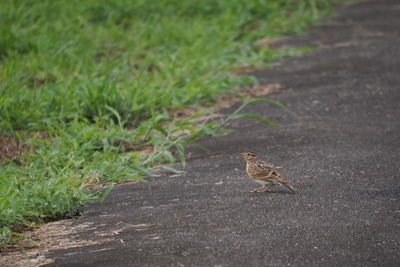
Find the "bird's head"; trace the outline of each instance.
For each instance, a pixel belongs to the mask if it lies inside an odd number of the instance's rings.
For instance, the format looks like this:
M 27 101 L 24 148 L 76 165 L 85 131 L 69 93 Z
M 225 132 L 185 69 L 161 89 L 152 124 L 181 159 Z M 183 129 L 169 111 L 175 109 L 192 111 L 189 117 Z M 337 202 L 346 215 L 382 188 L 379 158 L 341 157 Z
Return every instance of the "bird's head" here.
M 256 156 L 254 152 L 248 151 L 247 152 L 241 153 L 246 160 L 252 160 L 256 159 L 257 156 Z

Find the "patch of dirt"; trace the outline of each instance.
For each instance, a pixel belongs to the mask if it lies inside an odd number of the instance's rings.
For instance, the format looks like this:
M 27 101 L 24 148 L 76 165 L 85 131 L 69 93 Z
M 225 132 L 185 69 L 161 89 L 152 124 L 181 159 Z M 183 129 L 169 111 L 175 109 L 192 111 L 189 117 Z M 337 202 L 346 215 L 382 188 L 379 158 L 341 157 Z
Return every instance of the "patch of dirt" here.
M 110 228 L 110 225 L 100 224 L 95 227 L 93 222 L 89 222 L 77 225 L 73 219 L 70 219 L 44 224 L 32 231 L 25 233 L 30 241 L 23 241 L 24 250 L 21 250 L 16 246 L 8 248 L 8 251 L 2 253 L 0 259 L 0 266 L 9 267 L 34 267 L 39 266 L 53 262 L 55 260 L 48 257 L 47 252 L 51 250 L 55 250 L 98 245 L 114 241 L 121 242 L 119 234 L 127 229 L 132 228 L 136 231 L 145 231 L 150 228 L 160 226 L 157 224 L 129 224 L 122 222 L 118 222 Z M 94 233 L 92 235 L 93 240 L 84 240 L 79 238 L 86 232 Z M 98 247 L 93 247 L 95 252 Z
M 24 138 L 19 138 L 11 136 L 0 136 L 0 163 L 7 164 L 8 161 L 6 159 L 16 162 L 17 164 L 21 164 L 21 155 L 30 151 L 35 148 L 30 145 L 24 143 Z M 28 134 L 26 138 L 32 138 L 34 137 L 38 139 L 45 139 L 50 137 L 46 132 L 33 132 Z
M 55 83 L 55 77 L 50 76 L 48 77 L 34 77 L 30 79 L 29 80 L 27 85 L 30 90 L 36 89 L 47 84 L 50 84 Z
M 233 107 L 236 103 L 242 100 L 241 98 L 253 98 L 267 95 L 273 93 L 278 92 L 281 87 L 279 84 L 274 83 L 272 84 L 254 85 L 247 88 L 242 88 L 238 94 L 228 93 L 219 94 L 217 102 L 215 105 L 208 107 L 203 107 L 199 109 L 189 107 L 182 109 L 178 109 L 170 111 L 170 115 L 176 120 L 187 120 L 192 116 L 204 112 L 206 112 L 207 115 L 196 117 L 189 120 L 193 122 L 200 123 L 219 118 L 223 117 L 226 115 L 214 111 L 218 110 L 225 109 Z M 178 130 L 171 135 L 178 136 L 191 133 L 190 130 Z M 254 68 L 248 71 L 256 71 Z M 212 114 L 207 114 L 209 112 Z M 191 126 L 194 128 L 196 126 Z
M 232 71 L 232 72 L 239 75 L 244 74 L 245 74 L 258 71 L 265 71 L 265 69 L 260 67 L 255 67 L 249 66 L 243 65 L 245 66 L 241 66 L 235 67 Z
M 7 162 L 6 158 L 13 161 L 18 161 L 18 159 L 21 154 L 30 150 L 29 145 L 23 144 L 21 144 L 17 138 L 9 136 L 0 136 L 0 162 L 5 164 Z
M 289 36 L 287 37 L 279 38 L 267 37 L 260 39 L 259 40 L 255 42 L 255 45 L 260 48 L 266 47 L 267 45 L 270 50 L 287 49 L 291 47 L 284 43 L 284 41 L 292 37 Z
M 0 259 L 0 266 L 9 267 L 30 267 L 39 266 L 53 262 L 54 260 L 46 257 L 46 253 L 50 250 L 64 249 L 101 244 L 111 240 L 107 238 L 95 241 L 91 240 L 83 240 L 78 238 L 79 234 L 84 231 L 93 229 L 91 223 L 77 225 L 73 225 L 73 220 L 69 219 L 45 224 L 32 231 L 25 233 L 28 241 L 24 241 L 21 245 L 25 248 L 21 251 L 18 246 L 9 247 L 6 252 L 2 252 Z M 117 228 L 114 232 L 119 231 Z
M 239 94 L 227 93 L 223 93 L 218 96 L 216 104 L 210 107 L 198 109 L 187 107 L 189 108 L 171 110 L 170 115 L 175 119 L 181 120 L 190 118 L 189 117 L 202 112 L 215 110 L 219 110 L 233 107 L 237 102 L 241 101 L 241 97 L 246 98 L 253 98 L 267 95 L 273 93 L 279 92 L 281 87 L 279 84 L 275 83 L 270 83 L 272 84 L 255 85 L 245 88 L 241 88 Z M 212 119 L 224 116 L 219 113 L 215 113 L 195 118 L 191 121 L 200 122 L 204 121 Z M 248 72 L 256 71 L 260 69 L 250 68 Z M 242 73 L 247 71 L 243 69 Z
M 248 88 L 244 89 L 241 90 L 239 95 L 229 94 L 224 94 L 220 95 L 217 105 L 217 109 L 221 109 L 230 108 L 242 99 L 239 96 L 246 98 L 253 98 L 258 97 L 265 96 L 269 94 L 279 92 L 279 91 L 281 87 L 280 85 L 276 83 L 271 83 L 273 84 L 254 85 Z

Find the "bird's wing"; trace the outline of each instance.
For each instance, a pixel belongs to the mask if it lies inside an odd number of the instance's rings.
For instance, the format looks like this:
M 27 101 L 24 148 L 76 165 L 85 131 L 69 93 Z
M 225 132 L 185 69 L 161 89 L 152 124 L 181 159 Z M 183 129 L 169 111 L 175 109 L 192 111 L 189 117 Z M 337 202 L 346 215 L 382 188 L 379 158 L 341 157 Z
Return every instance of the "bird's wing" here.
M 257 164 L 255 170 L 253 174 L 253 177 L 256 179 L 270 181 L 274 181 L 283 183 L 287 183 L 289 181 L 286 179 L 270 165 L 268 164 L 262 163 L 264 164 Z
M 253 165 L 252 174 L 254 178 L 258 179 L 262 179 L 270 176 L 273 174 L 274 170 L 272 167 L 272 166 L 262 162 L 258 162 Z

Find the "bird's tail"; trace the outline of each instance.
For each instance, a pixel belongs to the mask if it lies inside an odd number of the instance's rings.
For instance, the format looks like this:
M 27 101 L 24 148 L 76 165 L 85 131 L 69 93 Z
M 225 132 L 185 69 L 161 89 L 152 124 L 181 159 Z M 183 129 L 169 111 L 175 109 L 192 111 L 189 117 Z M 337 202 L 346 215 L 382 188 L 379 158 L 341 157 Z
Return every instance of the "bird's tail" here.
M 289 189 L 294 193 L 297 193 L 297 189 L 292 186 L 293 185 L 287 184 L 289 185 L 284 185 Z
M 291 190 L 292 193 L 296 193 L 297 191 L 296 187 L 295 189 L 288 181 L 281 184 L 283 185 L 290 190 Z

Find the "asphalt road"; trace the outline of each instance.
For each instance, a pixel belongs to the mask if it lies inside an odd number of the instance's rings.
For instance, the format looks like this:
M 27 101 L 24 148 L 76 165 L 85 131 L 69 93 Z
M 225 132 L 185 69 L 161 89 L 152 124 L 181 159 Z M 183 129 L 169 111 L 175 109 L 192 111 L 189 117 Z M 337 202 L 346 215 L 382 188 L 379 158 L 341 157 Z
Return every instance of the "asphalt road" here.
M 358 3 L 340 8 L 331 20 L 313 28 L 311 34 L 282 41 L 275 45 L 312 46 L 318 49 L 301 56 L 289 59 L 268 71 L 254 73 L 262 83 L 277 83 L 281 85 L 281 91 L 268 96 L 288 106 L 300 116 L 296 119 L 270 104 L 258 103 L 249 106 L 245 111 L 269 118 L 279 123 L 278 127 L 269 127 L 252 120 L 237 120 L 232 125 L 236 132 L 199 141 L 203 148 L 190 148 L 190 158 L 184 175 L 150 178 L 150 182 L 117 186 L 104 203 L 91 204 L 86 215 L 73 221 L 73 225 L 91 225 L 78 233 L 80 239 L 98 241 L 98 244 L 68 249 L 50 251 L 46 256 L 56 260 L 47 266 L 317 266 L 399 266 L 400 262 L 400 37 L 400 1 L 382 0 Z M 290 194 L 283 188 L 275 187 L 273 193 L 249 193 L 257 185 L 246 177 L 245 162 L 239 153 L 251 149 L 279 169 L 298 188 L 299 194 Z

